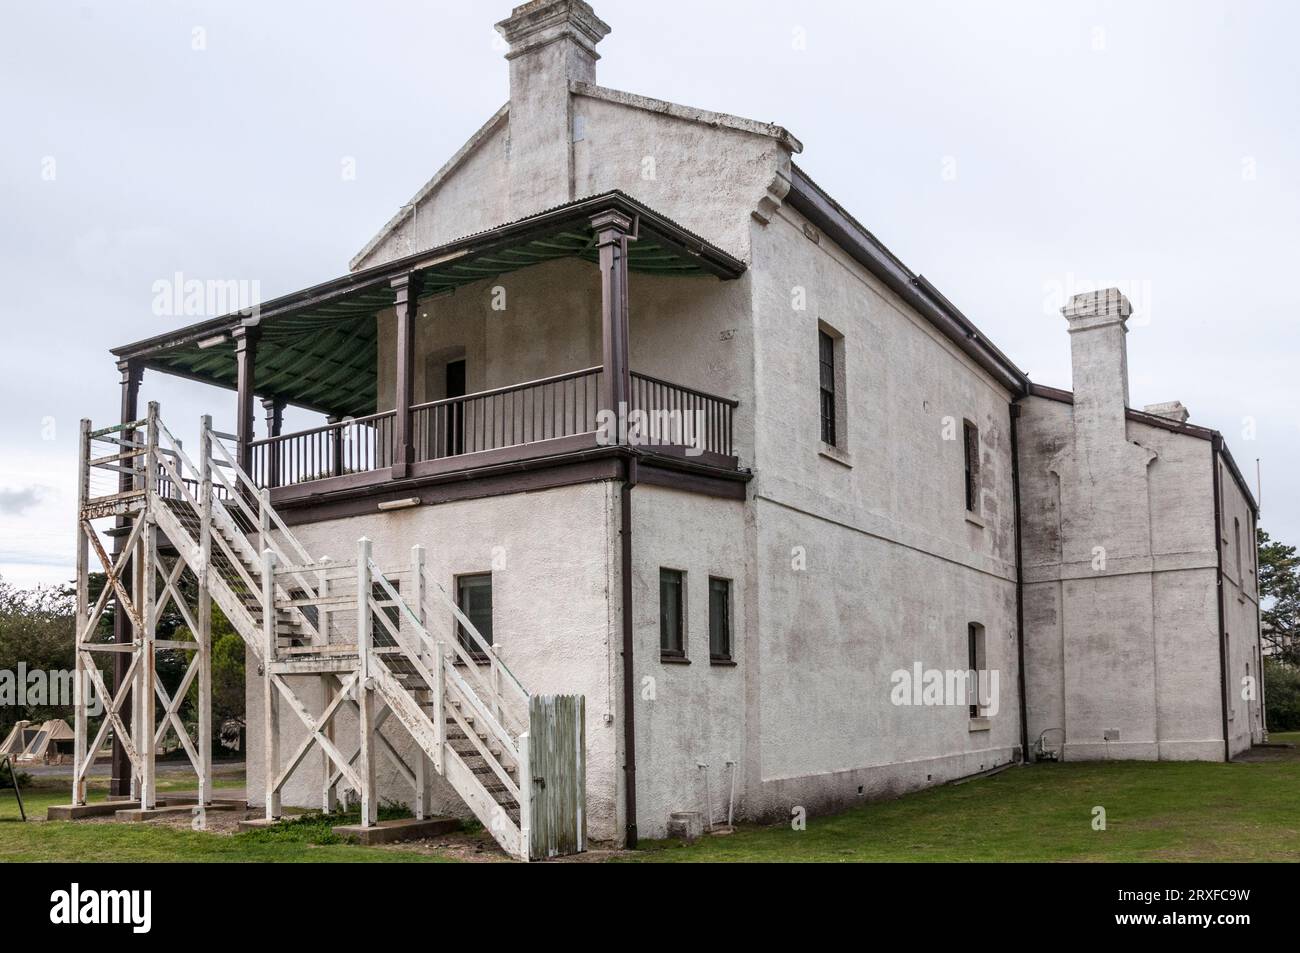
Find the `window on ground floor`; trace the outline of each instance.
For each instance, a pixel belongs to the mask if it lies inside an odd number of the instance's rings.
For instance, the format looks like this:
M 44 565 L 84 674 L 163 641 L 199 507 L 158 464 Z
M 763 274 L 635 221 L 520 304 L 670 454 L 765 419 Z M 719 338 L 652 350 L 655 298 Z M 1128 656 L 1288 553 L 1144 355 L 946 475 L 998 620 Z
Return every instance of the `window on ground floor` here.
M 661 655 L 667 658 L 685 658 L 685 604 L 684 600 L 685 574 L 679 570 L 660 568 L 660 633 Z
M 460 610 L 478 632 L 487 645 L 493 645 L 492 573 L 461 575 L 457 579 L 457 604 Z M 462 623 L 457 622 L 458 635 L 462 645 L 470 654 L 483 655 L 482 650 Z
M 710 657 L 712 661 L 732 661 L 732 631 L 731 580 L 711 576 L 709 583 L 709 617 Z
M 979 673 L 983 671 L 986 663 L 985 652 L 985 627 L 979 623 L 971 622 L 968 626 L 968 671 L 973 674 L 967 691 L 971 693 L 970 699 L 969 712 L 971 718 L 979 717 L 981 713 L 979 694 Z

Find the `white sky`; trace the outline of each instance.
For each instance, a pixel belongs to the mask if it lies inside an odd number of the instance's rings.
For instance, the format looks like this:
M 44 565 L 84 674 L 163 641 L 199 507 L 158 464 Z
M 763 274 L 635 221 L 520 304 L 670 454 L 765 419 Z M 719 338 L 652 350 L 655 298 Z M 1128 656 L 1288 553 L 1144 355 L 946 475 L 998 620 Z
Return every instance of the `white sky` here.
M 600 84 L 785 125 L 806 144 L 799 164 L 915 270 L 924 273 L 1039 383 L 1070 386 L 1065 322 L 1051 310 L 1061 292 L 1119 283 L 1139 307 L 1129 338 L 1132 404 L 1182 399 L 1196 423 L 1220 429 L 1252 483 L 1256 457 L 1263 459 L 1264 529 L 1300 544 L 1300 502 L 1292 489 L 1300 458 L 1296 272 L 1300 266 L 1299 4 L 1255 2 L 734 2 L 594 0 L 596 10 L 615 30 L 601 45 Z M 134 2 L 5 3 L 0 43 L 0 328 L 0 399 L 0 574 L 13 583 L 56 582 L 72 576 L 76 421 L 115 422 L 118 378 L 107 349 L 195 320 L 154 316 L 153 282 L 173 276 L 259 282 L 263 300 L 345 273 L 348 260 L 507 97 L 507 70 L 491 24 L 509 13 L 509 2 Z M 143 399 L 161 401 L 172 423 L 213 413 L 218 427 L 233 428 L 233 394 L 147 374 Z M 357 177 L 340 175 L 350 157 Z

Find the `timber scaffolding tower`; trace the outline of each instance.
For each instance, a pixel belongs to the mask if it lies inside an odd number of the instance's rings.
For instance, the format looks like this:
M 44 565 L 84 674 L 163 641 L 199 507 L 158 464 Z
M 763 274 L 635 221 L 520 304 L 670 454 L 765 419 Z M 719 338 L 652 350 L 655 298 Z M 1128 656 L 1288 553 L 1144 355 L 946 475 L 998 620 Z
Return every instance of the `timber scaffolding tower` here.
M 316 748 L 320 752 L 320 809 L 336 811 L 343 788 L 357 796 L 363 828 L 378 823 L 377 763 L 384 756 L 412 788 L 412 810 L 418 819 L 431 816 L 434 775 L 440 775 L 508 853 L 521 860 L 544 858 L 586 849 L 584 697 L 530 695 L 424 565 L 424 549 L 416 545 L 406 566 L 381 570 L 372 559 L 370 539 L 359 539 L 353 562 L 312 558 L 222 441 L 234 441 L 202 418 L 197 465 L 163 423 L 153 402 L 145 419 L 96 430 L 88 419 L 81 422 L 80 448 L 73 805 L 85 805 L 92 758 L 111 730 L 131 764 L 131 797 L 144 811 L 156 807 L 156 752 L 173 731 L 198 777 L 198 807 L 212 804 L 212 606 L 217 605 L 247 644 L 249 665 L 261 673 L 265 818 L 279 819 L 285 784 Z M 184 676 L 171 694 L 157 675 L 160 651 L 188 655 Z M 306 728 L 306 736 L 286 758 L 281 745 L 282 721 L 292 718 Z M 109 604 L 128 621 L 134 640 L 119 643 L 105 621 Z M 159 622 L 170 605 L 185 625 L 173 638 L 158 638 Z M 193 738 L 180 711 L 197 684 L 197 724 Z M 92 604 L 89 589 L 92 551 L 107 579 Z M 105 656 L 121 659 L 112 692 L 98 667 Z M 118 543 L 110 557 L 96 523 L 112 519 Z M 91 738 L 91 689 L 103 700 L 104 718 Z M 399 746 L 380 730 L 392 718 L 413 742 Z M 355 749 L 344 740 L 341 711 L 355 717 Z

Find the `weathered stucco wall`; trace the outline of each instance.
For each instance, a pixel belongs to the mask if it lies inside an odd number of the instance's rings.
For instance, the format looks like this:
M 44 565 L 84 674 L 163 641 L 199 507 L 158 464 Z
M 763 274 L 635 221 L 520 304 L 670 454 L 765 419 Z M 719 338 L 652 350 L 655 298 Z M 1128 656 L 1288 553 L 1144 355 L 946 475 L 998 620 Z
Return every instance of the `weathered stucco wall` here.
M 1228 661 L 1227 680 L 1230 747 L 1234 754 L 1263 739 L 1264 723 L 1258 607 L 1258 570 L 1255 519 L 1245 495 L 1233 477 L 1225 460 L 1221 457 L 1217 462 L 1221 491 L 1221 518 L 1217 536 L 1223 553 L 1222 589 L 1224 608 L 1224 627 L 1228 637 Z
M 1023 535 L 1027 712 L 1031 742 L 1045 729 L 1065 729 L 1067 758 L 1221 759 L 1223 755 L 1216 566 L 1213 538 L 1213 489 L 1210 441 L 1129 420 L 1126 439 L 1153 455 L 1144 476 L 1093 469 L 1090 479 L 1107 490 L 1108 524 L 1125 527 L 1117 549 L 1099 526 L 1090 531 L 1078 517 L 1070 522 L 1062 491 L 1061 455 L 1073 442 L 1075 407 L 1065 402 L 1030 396 L 1022 404 L 1020 439 Z M 1125 543 L 1145 539 L 1145 552 L 1125 551 Z M 1120 482 L 1134 505 L 1125 508 Z M 1085 498 L 1086 487 L 1078 486 L 1072 498 Z
M 831 242 L 808 240 L 801 216 L 783 207 L 766 229 L 754 224 L 754 326 L 756 379 L 756 477 L 752 486 L 757 598 L 747 697 L 750 801 L 762 815 L 785 815 L 795 805 L 821 810 L 844 806 L 862 796 L 894 794 L 1012 761 L 1019 742 L 1016 653 L 1014 540 L 1008 394 Z M 999 672 L 999 711 L 984 724 L 972 722 L 966 706 L 895 705 L 891 673 L 914 668 L 966 670 L 968 625 L 973 621 L 985 626 L 988 667 Z M 827 325 L 843 337 L 846 438 L 838 451 L 820 443 L 817 330 Z M 962 419 L 977 423 L 981 432 L 980 512 L 968 520 L 963 481 Z
M 584 133 L 574 147 L 575 197 L 620 189 L 744 261 L 753 260 L 749 240 L 750 213 L 758 207 L 771 189 L 788 189 L 790 149 L 769 136 L 718 126 L 626 104 L 639 98 L 606 91 L 614 100 L 575 95 L 572 107 Z
M 730 796 L 731 762 L 736 766 L 736 813 L 747 811 L 744 771 L 745 755 L 745 688 L 751 640 L 747 640 L 746 614 L 756 586 L 745 527 L 746 504 L 645 485 L 633 489 L 633 596 L 635 635 L 636 728 L 639 832 L 642 837 L 664 837 L 670 813 L 694 810 L 725 824 Z M 689 664 L 662 662 L 660 652 L 659 568 L 683 570 L 686 582 L 686 653 Z M 733 665 L 711 664 L 709 648 L 709 577 L 732 579 Z
M 611 840 L 617 833 L 620 735 L 615 717 L 617 676 L 610 644 L 618 645 L 617 607 L 610 604 L 612 555 L 616 539 L 616 490 L 609 482 L 467 501 L 306 525 L 294 530 L 314 558 L 354 559 L 357 539 L 366 535 L 373 541 L 375 562 L 383 568 L 409 566 L 411 546 L 424 545 L 429 575 L 453 593 L 456 575 L 492 571 L 494 639 L 502 659 L 531 693 L 583 693 L 587 708 L 589 834 L 595 840 Z M 263 786 L 262 682 L 253 663 L 248 670 L 248 791 L 255 803 Z M 286 805 L 320 805 L 320 758 L 313 756 L 301 767 L 283 795 Z M 382 755 L 379 768 L 381 797 L 410 803 L 412 790 Z M 336 737 L 349 754 L 356 746 L 356 720 L 349 715 L 339 719 Z M 283 714 L 282 752 L 291 752 L 303 733 L 292 714 Z M 466 810 L 453 792 L 439 781 L 434 808 L 464 814 Z M 416 749 L 396 721 L 383 726 L 386 736 L 408 756 Z M 450 610 L 431 619 L 432 634 L 450 637 L 454 631 Z
M 568 158 L 550 165 L 528 160 L 512 142 L 512 137 L 531 138 L 539 119 L 516 107 L 499 115 L 470 140 L 456 159 L 401 212 L 393 229 L 353 263 L 354 269 L 375 266 L 581 198 L 619 189 L 743 260 L 750 260 L 748 217 L 773 192 L 783 194 L 789 184 L 790 146 L 765 133 L 721 126 L 650 108 L 642 98 L 606 90 L 594 90 L 592 95 L 569 94 L 569 121 L 560 106 L 549 107 L 544 127 L 567 145 L 549 154 Z

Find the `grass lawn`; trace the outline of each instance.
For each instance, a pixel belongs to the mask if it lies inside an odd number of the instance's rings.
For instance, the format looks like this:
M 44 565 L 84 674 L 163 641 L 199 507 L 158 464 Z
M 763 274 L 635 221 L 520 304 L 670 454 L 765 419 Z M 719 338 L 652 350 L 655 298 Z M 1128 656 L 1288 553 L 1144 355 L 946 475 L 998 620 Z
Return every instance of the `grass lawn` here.
M 0 790 L 0 861 L 19 862 L 65 861 L 116 862 L 426 862 L 446 859 L 433 855 L 356 846 L 342 842 L 330 830 L 337 823 L 357 823 L 360 815 L 326 818 L 314 814 L 269 830 L 230 834 L 194 831 L 157 823 L 120 824 L 105 821 L 43 822 L 49 806 L 69 803 L 69 784 L 42 778 L 23 791 L 27 817 L 41 823 L 21 823 L 12 790 Z M 159 793 L 195 790 L 194 777 L 158 781 Z M 214 785 L 219 796 L 221 787 L 242 787 L 242 779 L 217 779 Z M 90 801 L 103 799 L 103 786 L 92 785 Z
M 927 790 L 891 801 L 870 803 L 836 816 L 809 816 L 804 832 L 786 826 L 744 826 L 731 835 L 708 837 L 689 847 L 670 842 L 644 843 L 637 852 L 612 855 L 617 860 L 647 862 L 822 861 L 1201 861 L 1300 860 L 1300 748 L 1254 763 L 1073 763 L 1014 768 L 989 778 Z M 313 816 L 270 830 L 236 834 L 189 831 L 181 825 L 90 822 L 19 823 L 11 790 L 0 790 L 0 861 L 421 862 L 458 859 L 452 856 L 390 848 L 365 848 L 338 842 L 329 828 L 340 821 Z M 67 784 L 44 779 L 25 793 L 29 817 L 44 818 L 47 806 L 68 802 Z M 193 778 L 159 781 L 159 792 L 194 789 Z M 1106 831 L 1093 830 L 1093 808 L 1106 808 Z M 1300 733 L 1275 734 L 1271 740 L 1300 742 Z
M 646 844 L 629 859 L 658 862 L 1030 861 L 1300 861 L 1300 758 L 1293 753 L 1282 760 L 1259 763 L 1065 763 L 1016 768 L 986 779 L 927 790 L 892 801 L 871 803 L 836 816 L 809 817 L 805 831 L 792 831 L 789 825 L 741 828 L 732 835 L 707 837 L 690 846 L 662 842 Z M 1093 807 L 1106 808 L 1106 831 L 1093 830 Z M 1273 741 L 1300 741 L 1300 735 L 1273 735 Z

